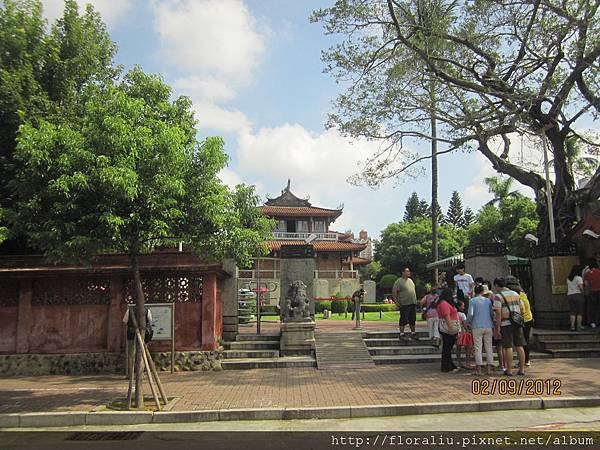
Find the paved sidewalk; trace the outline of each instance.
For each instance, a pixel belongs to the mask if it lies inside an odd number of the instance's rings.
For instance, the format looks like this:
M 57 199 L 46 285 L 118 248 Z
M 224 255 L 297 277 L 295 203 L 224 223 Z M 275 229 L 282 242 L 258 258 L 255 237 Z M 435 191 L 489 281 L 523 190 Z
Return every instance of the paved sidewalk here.
M 474 374 L 470 372 L 454 374 L 439 373 L 439 364 L 421 364 L 397 366 L 379 366 L 351 371 L 343 370 L 320 370 L 313 368 L 281 369 L 263 369 L 239 371 L 164 373 L 161 377 L 168 396 L 181 397 L 172 411 L 217 410 L 248 408 L 298 408 L 402 405 L 411 406 L 432 403 L 476 403 L 507 399 L 529 400 L 598 397 L 600 390 L 600 359 L 553 359 L 534 361 L 525 379 L 559 379 L 561 396 L 549 395 L 502 395 L 475 396 L 471 391 Z M 61 412 L 72 411 L 87 412 L 97 410 L 114 398 L 126 395 L 127 381 L 120 376 L 43 376 L 0 378 L 0 413 Z M 517 383 L 524 378 L 512 377 Z M 561 406 L 560 402 L 546 403 Z M 496 377 L 498 381 L 508 377 Z

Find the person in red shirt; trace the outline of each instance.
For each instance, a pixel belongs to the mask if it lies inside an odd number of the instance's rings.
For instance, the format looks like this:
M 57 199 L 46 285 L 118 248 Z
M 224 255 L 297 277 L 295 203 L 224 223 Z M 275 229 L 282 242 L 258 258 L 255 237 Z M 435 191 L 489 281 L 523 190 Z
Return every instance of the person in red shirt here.
M 600 270 L 596 261 L 592 261 L 589 266 L 590 270 L 585 273 L 584 280 L 584 284 L 590 293 L 591 298 L 591 302 L 589 310 L 590 314 L 588 321 L 591 327 L 595 328 L 597 324 L 600 324 Z
M 459 332 L 459 320 L 455 302 L 453 298 L 453 294 L 450 289 L 446 288 L 442 290 L 437 301 L 437 311 L 439 319 L 440 334 L 442 338 L 442 349 L 441 372 L 457 372 L 459 368 L 452 362 L 452 350 L 456 341 L 458 330 Z

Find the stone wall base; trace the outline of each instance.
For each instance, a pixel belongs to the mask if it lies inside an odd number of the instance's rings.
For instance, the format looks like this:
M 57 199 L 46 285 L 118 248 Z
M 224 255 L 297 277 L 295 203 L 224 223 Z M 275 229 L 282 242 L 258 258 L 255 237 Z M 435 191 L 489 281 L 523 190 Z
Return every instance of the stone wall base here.
M 314 321 L 307 321 L 305 322 L 285 322 L 281 324 L 280 329 L 281 333 L 280 338 L 280 352 L 281 356 L 290 356 L 313 355 L 315 351 L 315 339 L 314 335 L 315 323 Z
M 125 373 L 125 353 L 78 353 L 76 354 L 18 354 L 0 355 L 0 376 L 68 375 L 87 375 Z M 217 350 L 209 352 L 195 351 L 176 352 L 175 358 L 174 371 L 201 371 L 222 370 L 221 363 L 223 356 L 222 351 Z M 170 371 L 171 357 L 170 352 L 151 353 L 158 371 Z

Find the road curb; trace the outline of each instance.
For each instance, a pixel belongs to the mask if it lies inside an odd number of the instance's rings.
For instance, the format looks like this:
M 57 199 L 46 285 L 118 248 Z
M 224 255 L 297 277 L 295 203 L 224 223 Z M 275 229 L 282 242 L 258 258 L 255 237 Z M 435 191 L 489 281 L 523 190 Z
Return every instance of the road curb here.
M 251 408 L 212 410 L 147 412 L 69 412 L 19 413 L 0 414 L 0 428 L 65 427 L 80 425 L 124 425 L 162 423 L 188 423 L 217 421 L 262 420 L 325 419 L 342 419 L 393 416 L 466 412 L 480 412 L 510 410 L 530 410 L 560 408 L 589 407 L 600 406 L 600 396 L 585 396 L 583 397 L 572 397 L 508 399 L 481 401 L 425 403 L 409 403 L 393 405 L 350 405 L 330 407 L 264 408 Z

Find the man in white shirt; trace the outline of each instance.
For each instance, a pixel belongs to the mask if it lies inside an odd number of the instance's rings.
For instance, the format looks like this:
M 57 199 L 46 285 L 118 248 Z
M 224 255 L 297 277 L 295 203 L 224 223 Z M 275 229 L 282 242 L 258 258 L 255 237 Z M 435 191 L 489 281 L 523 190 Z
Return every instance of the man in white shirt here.
M 465 264 L 461 263 L 457 265 L 456 269 L 458 273 L 454 276 L 454 280 L 456 284 L 458 289 L 462 291 L 466 300 L 470 299 L 473 295 L 473 290 L 475 286 L 475 283 L 472 276 L 469 274 L 465 273 Z

